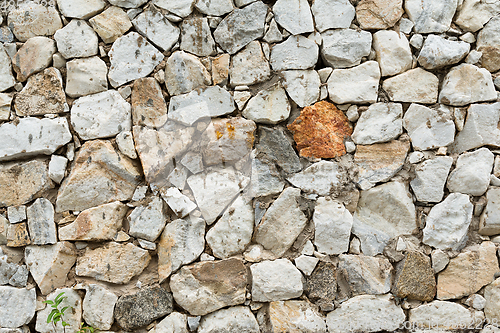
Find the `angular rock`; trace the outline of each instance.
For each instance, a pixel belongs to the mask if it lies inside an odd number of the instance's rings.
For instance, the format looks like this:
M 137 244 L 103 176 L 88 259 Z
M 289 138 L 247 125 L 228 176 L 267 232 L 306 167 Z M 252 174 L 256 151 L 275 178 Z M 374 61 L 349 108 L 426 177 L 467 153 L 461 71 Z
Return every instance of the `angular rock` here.
M 426 219 L 426 225 L 423 231 L 423 243 L 443 250 L 451 249 L 452 250 L 457 250 L 464 246 L 467 239 L 467 232 L 472 219 L 473 207 L 469 200 L 469 196 L 464 194 L 456 193 L 451 193 L 446 199 L 432 208 Z
M 356 12 L 353 5 L 347 0 L 315 0 L 311 7 L 314 17 L 316 29 L 321 33 L 328 29 L 349 28 Z
M 67 275 L 74 264 L 76 260 L 76 248 L 72 243 L 66 242 L 59 242 L 54 245 L 42 246 L 34 246 L 32 245 L 25 248 L 25 260 L 30 272 L 38 286 L 42 294 L 45 295 L 62 286 L 66 283 Z
M 7 244 L 8 240 L 8 230 L 10 226 L 9 220 L 4 217 L 4 215 L 0 214 L 0 245 L 4 245 Z
M 198 218 L 192 217 L 188 219 L 177 219 L 167 224 L 161 236 L 158 246 L 158 271 L 160 281 L 163 281 L 173 273 L 177 271 L 181 266 L 186 265 L 196 260 L 204 250 L 205 246 L 204 233 L 205 235 L 205 220 Z
M 484 24 L 488 22 L 492 17 L 500 13 L 500 3 L 493 1 L 494 2 L 486 1 L 485 2 L 474 0 L 465 0 L 461 5 L 457 14 L 455 21 L 458 26 L 467 31 L 475 32 L 482 28 Z
M 270 302 L 268 311 L 270 323 L 274 332 L 294 332 L 315 333 L 326 332 L 326 324 L 324 319 L 316 309 L 316 308 L 306 301 L 298 301 L 292 300 L 290 301 L 280 301 Z
M 403 33 L 389 30 L 381 30 L 373 34 L 373 47 L 376 53 L 376 57 L 380 67 L 382 76 L 392 76 L 406 71 L 412 67 L 413 58 L 409 43 L 406 37 Z
M 280 257 L 288 250 L 307 223 L 307 218 L 301 210 L 298 202 L 300 198 L 300 190 L 292 187 L 285 189 L 269 208 L 263 218 L 261 222 L 257 227 L 254 237 L 255 241 L 263 246 L 267 250 L 271 251 L 276 257 Z
M 402 133 L 402 114 L 403 112 L 402 105 L 398 103 L 377 103 L 369 106 L 369 108 L 364 112 L 361 115 L 352 134 L 352 140 L 357 144 L 372 144 L 376 143 L 387 142 L 396 138 Z
M 148 266 L 151 257 L 147 250 L 144 250 L 130 243 L 125 244 L 121 244 L 113 242 L 109 242 L 103 246 L 92 250 L 87 248 L 84 254 L 78 258 L 75 270 L 76 275 L 91 277 L 99 281 L 108 282 L 118 284 L 126 284 L 135 276 L 140 274 Z
M 21 118 L 17 124 L 11 123 L 5 123 L 0 126 L 0 142 L 4 142 L 0 149 L 0 161 L 3 161 L 29 157 L 43 154 L 48 156 L 67 143 L 71 141 L 72 138 L 66 118 L 41 119 L 30 117 L 26 118 Z
M 57 52 L 56 43 L 51 39 L 46 37 L 38 36 L 31 38 L 27 41 L 23 45 L 14 56 L 13 67 L 17 75 L 17 80 L 24 82 L 31 75 L 41 71 L 48 67 L 52 61 L 52 55 Z
M 164 211 L 163 202 L 160 198 L 155 196 L 146 206 L 141 206 L 134 209 L 128 217 L 129 225 L 129 235 L 154 242 L 159 236 L 166 224 L 166 217 Z
M 473 195 L 474 196 L 479 196 L 485 193 L 489 184 L 490 175 L 492 171 L 494 160 L 494 156 L 488 148 L 482 148 L 473 152 L 461 154 L 457 160 L 456 167 L 451 173 L 448 179 L 447 188 L 452 192 L 456 192 Z
M 128 210 L 126 205 L 118 201 L 116 201 L 111 203 L 102 205 L 85 210 L 81 212 L 73 223 L 60 227 L 58 232 L 60 240 L 101 241 L 113 239 L 119 230 L 121 230 L 123 221 Z
M 153 4 L 170 12 L 177 16 L 184 18 L 188 16 L 192 11 L 195 0 L 153 0 Z
M 173 302 L 172 295 L 165 289 L 159 286 L 154 286 L 152 287 L 147 287 L 133 294 L 120 297 L 116 303 L 114 314 L 115 319 L 118 325 L 125 330 L 130 331 L 149 324 L 156 319 L 160 318 L 171 313 L 173 310 Z
M 290 36 L 288 39 L 281 43 L 274 45 L 271 51 L 271 55 L 270 60 L 271 66 L 274 71 L 301 69 L 308 69 L 314 67 L 316 64 L 318 59 L 319 49 L 317 44 L 304 36 L 299 35 L 295 36 Z
M 310 193 L 314 193 L 323 196 L 331 194 L 339 194 L 345 187 L 348 176 L 345 169 L 342 168 L 338 163 L 330 161 L 321 161 L 316 163 L 315 163 L 301 172 L 294 175 L 286 179 L 291 183 L 291 184 L 305 192 Z
M 264 37 L 263 38 L 264 41 L 268 43 L 273 43 L 280 42 L 283 40 L 283 36 L 279 29 L 277 24 L 275 20 L 273 19 L 272 19 L 269 25 L 269 27 Z
M 68 176 L 60 187 L 56 203 L 56 212 L 60 212 L 68 210 L 75 210 L 80 211 L 103 204 L 115 201 L 130 200 L 139 182 L 140 174 L 139 170 L 135 164 L 131 160 L 115 150 L 109 141 L 96 140 L 86 142 L 80 149 L 75 160 L 73 168 Z
M 181 50 L 189 52 L 201 57 L 215 54 L 215 44 L 208 22 L 208 18 L 196 17 L 183 20 L 180 26 L 181 30 L 180 35 L 181 40 L 180 47 Z
M 294 120 L 292 124 L 288 125 L 288 129 L 293 133 L 300 155 L 304 157 L 331 158 L 344 155 L 346 152 L 344 142 L 345 138 L 352 134 L 352 129 L 344 113 L 336 108 L 333 104 L 325 101 L 321 101 L 311 106 L 305 107 L 301 112 L 300 116 Z
M 108 89 L 107 72 L 108 74 L 106 63 L 98 57 L 94 57 L 79 59 L 75 59 L 66 63 L 67 72 L 66 85 L 66 94 L 71 97 L 75 98 L 105 91 Z
M 135 150 L 134 144 L 133 137 L 132 133 L 129 131 L 122 131 L 116 136 L 115 140 L 118 147 L 120 151 L 121 152 L 126 156 L 132 159 L 136 159 L 137 158 L 137 154 Z
M 423 301 L 432 301 L 436 293 L 436 283 L 434 275 L 434 271 L 431 266 L 431 262 L 428 256 L 416 251 L 410 251 L 406 253 L 405 258 L 396 265 L 396 272 L 394 282 L 392 289 L 392 293 L 398 297 L 418 300 Z
M 97 284 L 89 284 L 86 291 L 85 297 L 83 301 L 83 318 L 88 325 L 101 330 L 110 330 L 114 320 L 113 316 L 115 305 L 118 299 L 118 298 L 115 294 L 103 287 Z
M 474 320 L 470 311 L 461 305 L 456 303 L 436 300 L 432 302 L 422 305 L 410 310 L 408 320 L 411 327 L 417 327 L 438 330 L 450 330 L 461 326 L 466 327 L 471 326 Z
M 380 69 L 378 63 L 375 61 L 368 61 L 360 65 L 349 69 L 334 69 L 328 80 L 328 91 L 330 99 L 335 103 L 339 104 L 356 103 L 374 103 L 377 101 L 378 93 L 378 88 L 380 77 Z
M 178 312 L 172 312 L 172 313 L 159 322 L 156 326 L 154 330 L 155 333 L 189 333 L 187 326 L 187 318 L 188 318 L 186 314 L 182 314 Z
M 487 204 L 481 216 L 479 227 L 479 233 L 482 235 L 495 235 L 500 234 L 500 221 L 498 221 L 498 213 L 500 208 L 498 204 L 500 202 L 499 198 L 500 194 L 500 189 L 496 187 L 490 187 L 486 193 Z
M 0 93 L 0 120 L 9 120 L 10 116 L 11 109 L 11 105 L 13 97 L 8 94 Z M 3 79 L 0 77 L 0 83 Z M 0 76 L 1 76 L 2 75 L 0 72 Z
M 410 19 L 414 24 L 414 31 L 417 33 L 430 33 L 434 32 L 439 33 L 446 32 L 450 27 L 454 15 L 457 8 L 458 0 L 447 1 L 449 0 L 409 0 L 405 2 L 405 9 Z
M 484 288 L 484 296 L 486 303 L 484 309 L 484 313 L 487 321 L 491 322 L 498 320 L 500 311 L 499 307 L 500 291 L 499 287 L 500 283 L 499 279 L 496 280 Z M 492 333 L 496 333 L 498 329 L 493 330 L 489 331 L 485 328 L 483 331 L 486 333 L 490 332 Z
M 104 11 L 100 14 L 93 17 L 88 21 L 94 30 L 105 43 L 113 43 L 116 39 L 120 37 L 132 27 L 132 24 L 128 16 L 125 11 L 117 7 L 111 6 Z M 110 3 L 117 2 L 117 0 L 111 0 Z
M 313 70 L 292 70 L 283 72 L 284 81 L 283 84 L 290 98 L 300 107 L 308 106 L 317 102 L 320 96 L 320 89 L 321 83 L 320 78 L 317 72 Z
M 256 146 L 257 152 L 262 154 L 264 158 L 280 167 L 284 172 L 289 174 L 299 172 L 302 168 L 300 160 L 292 146 L 282 130 L 278 128 L 273 128 L 259 127 L 259 142 Z
M 163 60 L 164 56 L 142 36 L 135 32 L 131 32 L 119 38 L 115 41 L 108 55 L 110 60 L 111 66 L 109 69 L 108 77 L 111 84 L 115 88 L 133 80 L 144 77 L 150 74 L 157 65 Z
M 266 59 L 262 50 L 261 44 L 257 41 L 252 41 L 243 49 L 233 56 L 229 72 L 230 82 L 232 86 L 245 85 L 251 85 L 269 80 L 271 73 L 269 62 Z
M 479 33 L 477 36 L 477 50 L 482 53 L 481 65 L 487 69 L 491 72 L 495 72 L 499 70 L 500 66 L 498 64 L 498 58 L 500 55 L 500 36 L 498 33 L 500 25 L 500 20 L 498 16 L 496 16 L 491 19 Z
M 314 25 L 310 7 L 307 0 L 278 0 L 273 7 L 274 16 L 277 23 L 293 35 L 297 35 L 314 31 Z
M 195 316 L 204 315 L 227 306 L 231 306 L 241 304 L 245 302 L 247 279 L 247 269 L 241 260 L 232 258 L 227 260 L 217 261 L 207 261 L 198 263 L 188 266 L 182 267 L 180 271 L 172 276 L 170 282 L 170 286 L 176 303 L 191 314 Z
M 71 109 L 71 122 L 74 129 L 83 140 L 87 140 L 111 137 L 115 136 L 122 131 L 130 131 L 132 123 L 131 114 L 131 105 L 115 90 L 107 90 L 107 91 L 92 95 L 82 97 L 75 101 Z
M 27 224 L 24 222 L 8 226 L 7 233 L 7 241 L 6 245 L 9 247 L 21 247 L 26 246 L 31 244 L 31 242 L 28 231 Z
M 0 326 L 4 328 L 16 328 L 29 323 L 35 315 L 36 301 L 36 292 L 35 287 L 29 290 L 25 289 L 20 289 L 8 286 L 0 286 Z
M 390 182 L 375 187 L 366 191 L 362 191 L 354 217 L 361 222 L 379 230 L 393 237 L 403 234 L 411 234 L 416 227 L 416 222 L 415 207 L 404 184 L 399 182 Z
M 136 8 L 144 4 L 148 0 L 109 0 L 108 2 L 113 5 L 125 8 Z
M 280 82 L 268 88 L 261 91 L 255 96 L 250 99 L 245 109 L 243 110 L 242 115 L 246 118 L 250 119 L 258 123 L 271 124 L 275 124 L 287 119 L 290 115 L 291 107 L 285 91 Z
M 236 306 L 225 309 L 222 309 L 204 316 L 200 322 L 197 332 L 202 333 L 229 332 L 259 333 L 260 331 L 258 323 L 255 317 L 248 307 L 240 306 Z
M 258 302 L 268 302 L 286 300 L 298 297 L 302 294 L 303 290 L 302 275 L 298 269 L 287 259 L 278 259 L 273 261 L 265 261 L 251 265 L 250 268 L 252 276 L 252 300 Z
M 63 292 L 65 297 L 60 304 L 60 308 L 68 307 L 68 311 L 64 313 L 64 321 L 68 323 L 67 330 L 76 331 L 78 330 L 81 324 L 82 310 L 82 301 L 80 296 L 76 290 L 68 288 L 62 288 L 56 290 L 47 296 L 47 300 L 54 302 L 56 297 Z M 55 331 L 51 323 L 47 323 L 45 318 L 47 318 L 51 312 L 53 308 L 47 305 L 44 309 L 38 312 L 35 328 L 37 332 L 48 333 Z
M 132 107 L 132 114 L 133 124 L 136 125 L 146 126 L 158 128 L 164 125 L 167 120 L 167 107 L 159 83 L 153 78 L 148 77 L 135 80 L 133 85 L 131 101 Z
M 211 81 L 210 75 L 205 67 L 197 57 L 182 51 L 176 51 L 167 60 L 165 71 L 165 84 L 170 95 L 176 95 L 188 93 L 201 86 L 210 85 Z
M 342 204 L 336 201 L 322 197 L 317 200 L 314 212 L 313 218 L 315 229 L 315 234 L 314 243 L 316 246 L 318 252 L 324 253 L 330 255 L 343 253 L 348 251 L 350 234 L 353 221 L 352 216 Z
M 230 12 L 234 9 L 233 2 L 230 0 L 197 0 L 194 6 L 197 10 L 202 13 L 206 15 L 213 16 L 222 16 Z
M 33 245 L 45 245 L 57 243 L 56 229 L 54 219 L 54 209 L 50 201 L 44 198 L 38 198 L 27 210 L 27 214 L 28 226 L 31 240 Z
M 97 14 L 105 8 L 106 2 L 102 0 L 57 0 L 58 7 L 61 13 L 66 17 L 82 19 L 87 19 Z
M 221 21 L 214 32 L 215 41 L 219 44 L 221 48 L 230 54 L 234 54 L 254 40 L 264 36 L 264 26 L 268 8 L 265 4 L 260 1 L 251 4 L 243 8 L 236 8 Z
M 10 28 L 16 37 L 20 42 L 24 42 L 33 37 L 38 36 L 52 36 L 58 29 L 62 28 L 62 23 L 58 12 L 54 6 L 46 6 L 33 2 L 22 2 L 16 7 L 9 11 L 7 21 Z
M 462 106 L 478 102 L 495 101 L 497 98 L 497 94 L 489 71 L 483 68 L 479 68 L 470 64 L 462 64 L 451 69 L 445 77 L 442 86 L 439 96 L 439 102 L 449 105 L 458 106 Z
M 252 160 L 251 183 L 250 182 L 251 189 L 251 193 L 252 197 L 256 197 L 267 196 L 267 195 L 280 193 L 283 189 L 285 184 L 283 180 L 281 180 L 279 173 L 275 165 L 271 163 L 267 163 L 252 154 Z
M 219 56 L 211 59 L 212 65 L 212 79 L 214 85 L 225 85 L 228 81 L 229 73 L 229 69 L 231 58 L 230 54 L 223 54 Z
M 165 194 L 162 194 L 162 197 L 167 204 L 178 217 L 183 218 L 193 211 L 198 206 L 192 202 L 188 197 L 183 194 L 175 187 L 170 187 L 172 188 L 168 188 Z
M 336 266 L 330 263 L 320 261 L 310 276 L 306 277 L 306 281 L 304 285 L 304 289 L 305 293 L 310 300 L 323 309 L 333 309 L 333 303 L 337 295 L 337 271 Z
M 4 49 L 6 48 L 2 45 L 0 48 L 0 91 L 4 91 L 14 86 L 16 82 L 12 74 L 12 70 L 11 59 Z M 1 120 L 8 120 L 8 114 L 6 119 Z M 6 118 L 4 115 L 2 118 Z
M 418 57 L 418 62 L 426 69 L 430 70 L 454 64 L 459 62 L 470 52 L 470 44 L 462 41 L 452 41 L 436 35 L 429 35 L 426 39 Z
M 418 201 L 423 202 L 439 202 L 442 200 L 444 193 L 444 187 L 453 162 L 453 158 L 448 156 L 436 156 L 435 158 L 427 160 L 417 165 L 415 172 L 416 176 L 410 183 L 412 189 Z
M 336 68 L 344 68 L 356 66 L 360 64 L 363 57 L 367 57 L 370 53 L 372 42 L 372 37 L 370 33 L 366 31 L 359 31 L 351 29 L 339 29 L 337 30 L 331 30 L 324 32 L 321 36 L 323 40 L 321 51 L 322 58 L 326 64 Z
M 450 259 L 449 258 L 447 254 L 443 251 L 439 249 L 437 249 L 432 251 L 431 256 L 432 262 L 432 266 L 435 273 L 438 273 L 442 271 L 448 264 Z
M 96 34 L 92 28 L 83 20 L 73 20 L 63 28 L 59 30 L 53 35 L 57 43 L 57 48 L 63 57 L 67 59 L 77 57 L 88 57 L 96 55 L 98 50 L 98 39 Z
M 168 51 L 175 45 L 179 38 L 180 32 L 179 28 L 174 25 L 152 6 L 150 6 L 133 20 L 132 23 L 137 31 L 138 32 L 149 40 L 156 46 L 163 51 Z M 156 55 L 157 57 L 161 58 L 159 62 L 153 64 L 153 67 L 163 60 L 163 56 L 159 52 L 155 52 L 152 56 Z M 140 48 L 142 44 L 138 43 L 138 47 Z M 134 60 L 130 61 L 134 63 Z
M 391 101 L 430 104 L 437 102 L 439 80 L 435 75 L 420 68 L 415 68 L 404 73 L 385 80 L 383 83 L 383 88 L 387 93 Z
M 356 7 L 356 18 L 361 28 L 365 30 L 374 29 L 386 29 L 395 25 L 399 20 L 404 12 L 403 7 L 403 0 L 392 1 L 394 0 L 361 0 Z
M 300 255 L 300 256 L 294 259 L 295 266 L 304 274 L 307 276 L 311 274 L 316 266 L 319 260 L 318 258 L 305 255 Z

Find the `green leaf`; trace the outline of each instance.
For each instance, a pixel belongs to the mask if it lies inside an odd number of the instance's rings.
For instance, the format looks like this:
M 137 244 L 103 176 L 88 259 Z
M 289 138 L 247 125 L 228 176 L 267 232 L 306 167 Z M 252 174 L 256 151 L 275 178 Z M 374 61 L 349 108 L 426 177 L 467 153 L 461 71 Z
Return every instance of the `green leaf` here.
M 55 299 L 55 303 L 56 302 L 64 295 L 64 292 L 62 292 L 59 294 L 58 295 Z
M 53 317 L 57 312 L 58 314 L 58 310 L 57 309 L 53 309 L 50 313 L 47 319 L 47 323 L 50 323 L 52 321 Z
M 54 315 L 53 320 L 55 323 L 56 323 L 61 320 L 61 314 L 62 313 L 58 312 Z
M 63 307 L 60 312 L 63 314 L 64 314 L 64 310 L 65 311 L 70 307 L 68 306 L 64 307 Z
M 63 297 L 55 301 L 55 303 L 58 307 L 62 301 L 68 297 Z
M 50 300 L 45 300 L 47 301 L 43 301 L 43 303 L 50 304 L 54 304 L 54 302 Z
M 69 324 L 64 321 L 62 321 L 62 323 L 63 327 L 67 326 L 71 326 Z

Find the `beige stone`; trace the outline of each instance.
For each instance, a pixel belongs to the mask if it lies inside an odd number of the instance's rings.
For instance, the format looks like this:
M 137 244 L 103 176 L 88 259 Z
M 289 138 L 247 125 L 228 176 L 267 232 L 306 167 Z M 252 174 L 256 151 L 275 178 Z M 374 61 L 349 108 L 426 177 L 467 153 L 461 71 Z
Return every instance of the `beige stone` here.
M 499 324 L 500 316 L 500 278 L 498 278 L 489 285 L 485 287 L 484 292 L 484 296 L 486 303 L 484 309 L 484 313 L 489 323 L 492 323 L 494 319 Z
M 146 78 L 141 78 L 134 81 L 131 100 L 132 104 L 132 110 L 133 124 L 137 125 L 153 127 L 157 128 L 163 126 L 167 120 L 167 114 L 168 110 L 159 83 L 153 78 L 150 77 Z
M 47 6 L 33 2 L 25 2 L 9 12 L 8 19 L 8 24 L 17 39 L 21 42 L 25 42 L 30 38 L 36 36 L 52 36 L 58 29 L 62 28 L 62 23 L 59 15 L 55 7 Z
M 9 247 L 22 247 L 31 244 L 31 242 L 28 231 L 27 223 L 23 222 L 9 225 L 7 231 L 7 241 L 6 245 Z
M 10 116 L 11 107 L 11 103 L 13 98 L 10 94 L 0 93 L 0 121 L 5 120 L 9 120 Z
M 313 333 L 326 332 L 326 325 L 325 321 L 315 306 L 306 301 L 289 300 L 287 301 L 277 301 L 269 303 L 269 307 L 268 311 L 270 323 L 273 333 Z
M 46 37 L 38 36 L 31 38 L 27 41 L 23 45 L 14 56 L 13 67 L 17 75 L 17 80 L 23 82 L 31 75 L 41 71 L 50 65 L 52 61 L 52 57 L 56 52 L 57 50 L 55 41 Z
M 132 27 L 132 24 L 128 16 L 125 11 L 118 7 L 110 7 L 100 14 L 90 19 L 89 22 L 92 27 L 105 43 L 113 43 L 116 39 L 120 37 Z
M 229 67 L 231 58 L 229 54 L 223 54 L 219 56 L 212 59 L 212 80 L 214 85 L 221 84 L 226 84 L 229 76 Z
M 356 7 L 356 17 L 359 24 L 362 29 L 386 29 L 395 25 L 399 20 L 404 12 L 403 7 L 402 9 L 403 1 L 401 0 L 361 0 Z

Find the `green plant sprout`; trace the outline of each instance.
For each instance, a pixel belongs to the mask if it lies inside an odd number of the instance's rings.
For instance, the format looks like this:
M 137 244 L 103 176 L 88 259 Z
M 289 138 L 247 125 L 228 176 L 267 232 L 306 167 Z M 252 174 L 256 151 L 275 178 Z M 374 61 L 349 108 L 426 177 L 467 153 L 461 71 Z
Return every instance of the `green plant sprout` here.
M 61 292 L 53 301 L 49 300 L 43 302 L 52 306 L 52 310 L 47 317 L 47 323 L 52 323 L 55 333 L 56 331 L 56 325 L 60 320 L 63 327 L 64 333 L 66 333 L 66 326 L 71 326 L 66 322 L 64 320 L 64 312 L 69 308 L 73 309 L 72 307 L 66 306 L 59 310 L 59 306 L 63 300 L 68 297 L 64 296 L 64 292 Z M 81 328 L 75 333 L 94 333 L 98 330 L 91 326 L 85 326 L 84 322 L 81 322 Z

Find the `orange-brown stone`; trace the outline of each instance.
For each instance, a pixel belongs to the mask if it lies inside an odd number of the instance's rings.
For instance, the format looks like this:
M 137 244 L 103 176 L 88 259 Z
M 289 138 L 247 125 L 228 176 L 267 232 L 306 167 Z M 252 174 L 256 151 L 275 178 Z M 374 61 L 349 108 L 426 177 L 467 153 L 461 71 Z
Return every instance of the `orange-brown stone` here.
M 288 125 L 288 129 L 292 132 L 301 157 L 332 158 L 346 154 L 344 139 L 352 134 L 352 128 L 343 112 L 337 109 L 334 104 L 325 101 L 321 101 L 311 106 L 306 107 L 302 110 L 300 115 L 292 124 Z

